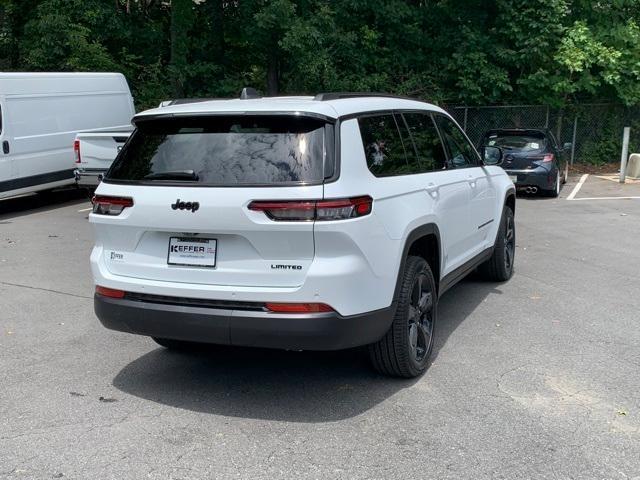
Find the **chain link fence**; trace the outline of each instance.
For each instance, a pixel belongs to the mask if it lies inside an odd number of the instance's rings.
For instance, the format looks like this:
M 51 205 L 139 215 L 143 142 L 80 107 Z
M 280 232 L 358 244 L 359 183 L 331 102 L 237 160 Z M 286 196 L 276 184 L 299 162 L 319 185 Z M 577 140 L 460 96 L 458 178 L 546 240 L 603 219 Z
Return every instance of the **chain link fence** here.
M 629 153 L 640 153 L 640 107 L 627 107 L 615 104 L 584 104 L 570 106 L 563 109 L 555 109 L 547 106 L 533 105 L 489 106 L 476 107 L 458 106 L 448 106 L 444 107 L 461 125 L 473 143 L 478 147 L 485 132 L 492 129 L 503 128 L 548 128 L 554 133 L 560 145 L 571 143 L 571 163 L 586 163 L 596 165 L 611 163 L 619 163 L 622 147 L 623 127 L 631 126 Z

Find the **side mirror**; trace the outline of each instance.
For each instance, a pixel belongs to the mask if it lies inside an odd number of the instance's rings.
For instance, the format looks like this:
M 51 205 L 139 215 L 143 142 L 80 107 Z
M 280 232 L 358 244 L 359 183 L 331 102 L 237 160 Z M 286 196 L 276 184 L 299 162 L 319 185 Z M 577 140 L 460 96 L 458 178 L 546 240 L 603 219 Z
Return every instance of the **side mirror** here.
M 502 164 L 503 156 L 503 152 L 499 147 L 489 146 L 482 147 L 480 152 L 484 165 L 491 166 L 498 166 Z
M 573 146 L 574 145 L 570 142 L 566 142 L 568 143 L 564 143 L 563 148 L 563 150 L 571 150 Z

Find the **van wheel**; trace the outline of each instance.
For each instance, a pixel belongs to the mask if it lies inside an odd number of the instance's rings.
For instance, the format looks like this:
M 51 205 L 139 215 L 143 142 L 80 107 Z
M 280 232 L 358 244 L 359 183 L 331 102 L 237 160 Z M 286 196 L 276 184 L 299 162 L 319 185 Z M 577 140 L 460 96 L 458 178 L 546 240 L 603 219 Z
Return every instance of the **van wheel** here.
M 389 330 L 381 340 L 369 346 L 369 355 L 374 368 L 380 373 L 391 376 L 410 378 L 418 376 L 426 370 L 429 357 L 433 348 L 434 334 L 434 329 L 437 317 L 437 291 L 433 275 L 428 263 L 421 257 L 409 256 L 405 265 L 400 292 L 393 322 Z
M 515 257 L 515 247 L 516 237 L 514 216 L 513 212 L 509 206 L 505 206 L 503 212 L 499 229 L 494 247 L 493 253 L 489 260 L 479 266 L 479 270 L 482 276 L 488 280 L 501 282 L 509 280 L 513 274 Z
M 194 350 L 202 346 L 200 343 L 171 339 L 155 337 L 151 337 L 157 344 L 170 350 L 183 351 Z

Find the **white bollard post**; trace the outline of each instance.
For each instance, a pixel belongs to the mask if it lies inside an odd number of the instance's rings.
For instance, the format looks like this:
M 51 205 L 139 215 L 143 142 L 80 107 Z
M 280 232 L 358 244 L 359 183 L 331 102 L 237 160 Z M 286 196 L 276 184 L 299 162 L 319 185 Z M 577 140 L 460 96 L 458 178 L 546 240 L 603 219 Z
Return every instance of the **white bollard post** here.
M 626 171 L 627 162 L 628 158 L 629 140 L 630 136 L 630 127 L 624 127 L 623 134 L 623 142 L 621 158 L 621 162 L 619 183 L 625 183 Z

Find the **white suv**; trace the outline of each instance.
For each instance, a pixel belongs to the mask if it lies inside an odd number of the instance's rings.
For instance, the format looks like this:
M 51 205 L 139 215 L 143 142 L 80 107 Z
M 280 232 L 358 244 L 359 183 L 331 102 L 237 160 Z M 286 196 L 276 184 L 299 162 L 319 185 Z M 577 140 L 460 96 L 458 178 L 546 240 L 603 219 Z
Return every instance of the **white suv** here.
M 505 281 L 513 274 L 515 188 L 500 166 L 501 150 L 485 146 L 482 159 L 457 124 L 440 108 L 420 101 L 373 94 L 321 94 L 314 97 L 261 98 L 245 93 L 240 99 L 182 103 L 140 113 L 133 119 L 136 129 L 97 189 L 90 220 L 97 238 L 90 260 L 96 285 L 95 311 L 104 327 L 153 337 L 162 347 L 183 348 L 195 342 L 301 350 L 332 350 L 368 345 L 373 366 L 382 373 L 412 378 L 425 370 L 433 344 L 438 297 L 477 266 L 492 280 Z

